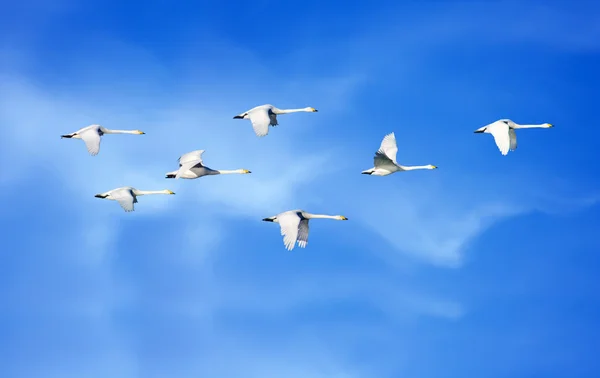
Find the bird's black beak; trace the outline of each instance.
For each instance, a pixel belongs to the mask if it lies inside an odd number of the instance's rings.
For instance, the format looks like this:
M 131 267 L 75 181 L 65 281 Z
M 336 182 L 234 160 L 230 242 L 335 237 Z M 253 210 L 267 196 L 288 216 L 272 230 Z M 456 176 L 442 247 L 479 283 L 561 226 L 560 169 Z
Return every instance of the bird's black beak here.
M 262 221 L 271 222 L 273 222 L 273 219 L 268 218 L 264 218 L 263 220 L 262 218 Z
M 72 138 L 72 135 L 61 135 L 61 138 Z
M 362 172 L 360 173 L 370 175 L 373 173 L 371 172 Z
M 98 198 L 104 198 L 107 196 L 100 194 L 96 194 L 95 197 Z
M 234 119 L 243 119 L 243 116 L 237 115 L 232 118 Z
M 484 133 L 484 130 L 477 130 L 475 131 L 473 132 L 475 133 Z

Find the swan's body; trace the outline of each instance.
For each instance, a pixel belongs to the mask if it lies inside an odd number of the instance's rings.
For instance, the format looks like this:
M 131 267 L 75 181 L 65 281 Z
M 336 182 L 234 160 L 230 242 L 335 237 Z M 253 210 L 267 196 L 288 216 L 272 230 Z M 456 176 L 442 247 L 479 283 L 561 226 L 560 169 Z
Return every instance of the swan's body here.
M 400 171 L 405 171 L 421 169 L 436 169 L 437 167 L 433 165 L 413 166 L 404 166 L 397 163 L 396 158 L 398 150 L 394 132 L 393 132 L 384 136 L 379 149 L 375 154 L 374 159 L 374 167 L 360 173 L 376 176 L 385 176 Z
M 547 123 L 539 124 L 523 125 L 517 124 L 509 119 L 502 119 L 473 131 L 476 133 L 488 133 L 493 136 L 496 144 L 502 155 L 507 155 L 509 151 L 514 151 L 517 147 L 517 139 L 515 131 L 516 129 L 537 128 L 550 128 L 554 125 Z
M 154 194 L 169 194 L 171 195 L 176 194 L 170 190 L 147 191 L 139 190 L 135 188 L 131 187 L 121 187 L 106 192 L 94 195 L 97 198 L 99 198 L 117 201 L 122 208 L 127 212 L 134 211 L 134 204 L 138 202 L 137 198 L 138 196 Z
M 65 138 L 82 139 L 84 142 L 90 155 L 94 156 L 99 153 L 101 136 L 105 134 L 131 134 L 140 135 L 145 133 L 139 130 L 113 130 L 105 128 L 103 126 L 95 124 L 88 126 L 70 134 L 61 135 L 61 138 Z
M 183 155 L 178 159 L 179 165 L 179 170 L 166 173 L 165 178 L 174 178 L 195 179 L 203 176 L 223 174 L 246 174 L 251 173 L 250 171 L 245 169 L 229 170 L 213 170 L 203 165 L 202 155 L 205 150 L 194 150 Z
M 265 105 L 257 106 L 245 112 L 233 117 L 235 119 L 248 119 L 251 121 L 255 134 L 260 137 L 266 136 L 269 131 L 269 126 L 278 126 L 277 115 L 298 112 L 317 112 L 316 108 L 309 107 L 298 109 L 279 109 L 269 104 Z
M 283 212 L 273 217 L 264 218 L 263 221 L 279 223 L 284 244 L 287 250 L 291 251 L 295 246 L 297 240 L 298 246 L 302 248 L 306 247 L 308 239 L 309 227 L 309 219 L 324 219 L 347 220 L 346 217 L 339 215 L 326 215 L 312 214 L 300 209 Z

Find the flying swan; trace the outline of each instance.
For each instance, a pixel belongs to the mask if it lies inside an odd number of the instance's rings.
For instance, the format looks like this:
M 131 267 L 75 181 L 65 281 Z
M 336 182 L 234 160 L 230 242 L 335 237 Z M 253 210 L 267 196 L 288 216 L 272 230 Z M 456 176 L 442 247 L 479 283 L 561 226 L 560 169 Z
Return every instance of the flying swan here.
M 203 176 L 223 174 L 248 174 L 252 172 L 246 169 L 228 170 L 213 170 L 203 165 L 202 155 L 206 150 L 194 150 L 196 151 L 189 152 L 181 156 L 178 160 L 179 164 L 179 168 L 178 170 L 166 173 L 165 178 L 173 178 L 177 179 L 181 178 L 188 179 L 195 179 Z
M 379 149 L 375 154 L 374 159 L 374 167 L 360 173 L 377 176 L 385 176 L 400 171 L 405 171 L 421 169 L 435 169 L 438 167 L 433 165 L 413 166 L 404 166 L 397 163 L 396 158 L 398 150 L 394 132 L 393 132 L 384 136 Z
M 290 251 L 294 248 L 297 240 L 299 248 L 305 248 L 308 242 L 309 224 L 309 219 L 325 219 L 348 220 L 345 216 L 337 215 L 334 216 L 330 215 L 311 214 L 303 210 L 290 210 L 271 217 L 262 219 L 263 221 L 279 223 L 281 230 L 281 234 L 283 237 L 283 242 L 287 250 Z
M 61 138 L 67 138 L 82 139 L 84 142 L 90 155 L 94 156 L 99 153 L 100 146 L 101 136 L 105 134 L 133 134 L 140 135 L 145 133 L 139 130 L 113 130 L 105 128 L 103 126 L 95 124 L 96 125 L 91 125 L 81 129 L 71 134 L 61 135 Z
M 309 107 L 298 109 L 279 109 L 269 104 L 265 105 L 257 106 L 245 112 L 233 117 L 235 119 L 250 119 L 255 133 L 259 138 L 267 135 L 269 131 L 269 126 L 278 126 L 277 115 L 298 112 L 317 112 L 316 108 Z
M 131 187 L 121 187 L 106 192 L 94 195 L 96 198 L 100 198 L 109 200 L 113 200 L 117 201 L 122 208 L 127 212 L 134 211 L 134 204 L 138 202 L 137 198 L 138 196 L 156 194 L 167 194 L 174 195 L 175 193 L 170 190 L 146 191 L 141 190 Z
M 515 131 L 516 129 L 537 128 L 550 128 L 554 125 L 547 123 L 539 124 L 523 125 L 517 124 L 509 119 L 501 119 L 478 129 L 473 132 L 476 133 L 488 133 L 493 135 L 496 144 L 502 155 L 506 156 L 508 152 L 516 150 L 517 146 L 517 139 Z

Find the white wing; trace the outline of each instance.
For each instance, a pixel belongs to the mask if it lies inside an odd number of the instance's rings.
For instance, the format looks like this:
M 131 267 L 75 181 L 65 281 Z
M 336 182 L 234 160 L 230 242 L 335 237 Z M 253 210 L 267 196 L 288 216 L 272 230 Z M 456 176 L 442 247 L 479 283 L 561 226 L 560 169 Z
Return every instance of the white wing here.
M 118 202 L 121 207 L 127 212 L 134 211 L 134 203 L 137 203 L 137 199 L 130 189 L 120 189 L 112 192 L 110 194 L 111 197 Z
M 302 248 L 305 248 L 307 244 L 308 240 L 309 228 L 309 220 L 307 219 L 302 219 L 299 224 L 297 240 L 298 240 L 298 246 Z
M 267 135 L 269 131 L 269 124 L 271 123 L 271 119 L 269 115 L 268 108 L 261 108 L 251 111 L 249 114 L 250 119 L 255 133 L 258 137 L 262 137 Z
M 196 165 L 203 162 L 201 157 L 205 150 L 196 150 L 191 152 L 190 152 L 183 155 L 178 159 L 180 167 L 175 177 L 177 179 L 184 173 Z
M 101 138 L 98 132 L 98 128 L 90 128 L 83 131 L 78 133 L 78 134 L 84 142 L 90 155 L 94 156 L 99 153 Z
M 487 127 L 486 131 L 491 134 L 494 138 L 496 144 L 500 151 L 502 155 L 507 155 L 510 147 L 509 126 L 502 122 L 497 122 Z
M 283 241 L 285 246 L 288 251 L 290 251 L 294 248 L 296 241 L 298 237 L 299 230 L 299 226 L 301 218 L 294 212 L 287 212 L 281 214 L 277 216 L 281 229 L 281 234 L 283 237 Z
M 379 148 L 378 153 L 383 154 L 389 158 L 392 162 L 396 163 L 396 157 L 398 149 L 397 150 L 397 145 L 394 132 L 386 135 L 383 139 Z
M 509 129 L 510 145 L 510 150 L 512 151 L 516 150 L 517 146 L 517 140 L 516 133 L 514 129 Z
M 398 149 L 397 148 L 396 141 L 394 133 L 390 133 L 385 136 L 382 141 L 379 150 L 375 154 L 374 159 L 374 163 L 375 167 L 380 168 L 384 168 L 393 169 L 397 167 L 396 157 Z
M 180 165 L 188 162 L 195 161 L 200 160 L 198 161 L 202 162 L 202 154 L 206 151 L 204 150 L 197 150 L 186 153 L 179 157 L 178 161 Z

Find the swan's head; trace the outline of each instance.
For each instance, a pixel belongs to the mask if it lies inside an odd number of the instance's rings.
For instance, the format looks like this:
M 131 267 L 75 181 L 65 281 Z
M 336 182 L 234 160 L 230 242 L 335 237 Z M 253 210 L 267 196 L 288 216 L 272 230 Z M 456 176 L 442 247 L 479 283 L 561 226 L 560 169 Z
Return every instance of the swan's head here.
M 549 123 L 545 123 L 543 124 L 545 128 L 551 128 L 555 126 Z
M 171 195 L 174 195 L 175 193 L 173 191 L 169 190 L 164 190 L 163 193 Z
M 146 133 L 140 130 L 135 130 L 134 132 L 137 134 L 142 135 Z
M 434 165 L 429 164 L 428 166 L 427 164 L 427 168 L 430 169 L 437 169 L 438 167 Z
M 336 219 L 339 220 L 348 220 L 348 218 L 344 216 L 340 215 L 336 216 Z
M 246 169 L 243 169 L 241 170 L 242 174 L 249 174 L 252 172 Z
M 304 109 L 306 109 L 306 111 L 311 112 L 318 112 L 318 110 L 312 107 L 308 107 Z

